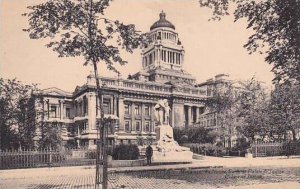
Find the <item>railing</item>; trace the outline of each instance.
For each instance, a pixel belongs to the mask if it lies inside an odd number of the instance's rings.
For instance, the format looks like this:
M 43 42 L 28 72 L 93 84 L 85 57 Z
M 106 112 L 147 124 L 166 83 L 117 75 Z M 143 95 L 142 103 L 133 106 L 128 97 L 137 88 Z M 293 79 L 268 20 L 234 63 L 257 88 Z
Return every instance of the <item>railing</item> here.
M 280 156 L 285 155 L 283 156 L 296 155 L 300 155 L 300 141 L 291 141 L 287 142 L 267 142 L 269 143 L 261 142 L 251 144 L 251 148 L 253 155 L 253 157 L 275 156 Z
M 127 89 L 142 89 L 146 91 L 153 91 L 163 93 L 170 93 L 172 92 L 171 88 L 172 87 L 167 85 L 154 83 L 148 82 L 144 82 L 133 80 L 124 80 L 120 79 L 120 80 L 113 78 L 103 78 L 105 77 L 101 78 L 102 82 L 106 85 L 106 87 L 112 88 Z M 185 88 L 180 91 L 174 91 L 175 94 L 189 94 L 193 96 L 204 96 L 206 92 L 200 89 L 195 89 Z
M 49 166 L 54 163 L 62 162 L 65 158 L 66 157 L 59 152 L 51 150 L 45 149 L 47 150 L 34 151 L 30 150 L 26 151 L 1 151 L 0 154 L 0 169 L 8 169 L 19 168 L 40 167 L 44 167 Z
M 96 150 L 67 150 L 62 152 L 46 149 L 44 150 L 35 150 L 13 151 L 0 151 L 0 169 L 7 169 L 26 168 L 47 167 L 74 166 L 91 165 L 95 165 L 96 154 Z M 82 154 L 78 155 L 79 152 L 82 152 Z

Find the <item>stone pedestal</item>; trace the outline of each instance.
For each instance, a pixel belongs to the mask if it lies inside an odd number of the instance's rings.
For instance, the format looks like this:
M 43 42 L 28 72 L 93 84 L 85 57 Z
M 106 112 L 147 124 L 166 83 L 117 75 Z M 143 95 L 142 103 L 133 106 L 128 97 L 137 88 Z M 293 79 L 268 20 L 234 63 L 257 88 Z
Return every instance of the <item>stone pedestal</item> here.
M 162 126 L 157 126 L 155 129 L 156 137 L 156 141 L 160 141 L 164 136 L 168 136 L 166 137 L 174 139 L 173 138 L 173 130 L 171 126 L 167 125 L 160 125 Z
M 153 152 L 153 161 L 156 162 L 191 162 L 192 160 L 193 153 L 191 152 L 189 148 L 183 147 L 178 145 L 178 143 L 174 140 L 173 135 L 173 130 L 171 126 L 169 125 L 161 125 L 155 128 L 156 135 L 156 141 L 153 146 L 152 144 Z

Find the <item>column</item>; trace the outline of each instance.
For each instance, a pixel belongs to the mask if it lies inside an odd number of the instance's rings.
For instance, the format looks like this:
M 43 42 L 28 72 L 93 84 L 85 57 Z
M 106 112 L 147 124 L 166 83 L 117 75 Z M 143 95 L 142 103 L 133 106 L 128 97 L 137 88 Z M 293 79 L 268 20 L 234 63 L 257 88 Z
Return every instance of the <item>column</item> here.
M 183 128 L 185 127 L 184 123 L 185 117 L 184 105 L 183 103 L 173 102 L 172 108 L 173 107 L 172 113 L 174 120 L 173 122 L 172 120 L 172 127 Z
M 168 64 L 169 62 L 170 58 L 169 60 L 170 56 L 169 55 L 169 51 L 167 51 L 167 60 Z
M 172 127 L 175 127 L 175 115 L 174 117 L 175 113 L 175 108 L 174 103 L 172 103 L 171 112 L 171 117 L 170 115 L 171 122 L 170 123 Z
M 107 113 L 112 114 L 114 114 L 114 97 L 112 97 L 114 96 L 110 97 L 110 103 L 109 112 Z
M 125 131 L 124 124 L 124 99 L 123 97 L 119 97 L 118 100 L 118 109 L 119 125 L 119 130 L 121 131 Z
M 185 55 L 181 54 L 181 58 L 180 61 L 181 59 L 181 64 L 183 64 L 184 58 L 184 56 Z
M 141 126 L 140 124 L 141 128 L 141 132 L 145 131 L 144 130 L 145 119 L 144 116 L 145 115 L 144 108 L 144 103 L 142 103 L 141 106 Z
M 135 121 L 134 123 L 135 119 L 135 113 L 134 109 L 135 111 L 134 107 L 135 109 L 135 105 L 132 101 L 131 108 L 131 126 L 130 131 L 135 131 L 134 125 Z
M 91 92 L 90 92 L 87 98 L 88 102 L 88 125 L 89 131 L 96 129 L 96 97 L 95 93 Z
M 151 119 L 150 126 L 150 132 L 154 132 L 155 130 L 155 113 L 154 106 L 156 105 L 150 104 Z
M 198 107 L 196 107 L 196 116 L 195 114 L 196 118 L 196 123 L 200 121 L 199 120 L 200 115 L 199 117 L 200 108 Z
M 190 127 L 191 126 L 193 121 L 192 118 L 192 107 L 190 106 L 188 106 L 188 126 Z
M 118 111 L 117 106 L 117 97 L 115 94 L 113 97 L 113 114 L 116 115 L 117 115 L 117 109 Z
M 49 98 L 46 103 L 47 103 L 47 119 L 51 118 L 50 117 L 50 115 L 49 108 L 50 108 L 49 105 Z
M 64 119 L 65 115 L 64 117 L 64 100 L 61 100 L 60 103 L 60 119 Z

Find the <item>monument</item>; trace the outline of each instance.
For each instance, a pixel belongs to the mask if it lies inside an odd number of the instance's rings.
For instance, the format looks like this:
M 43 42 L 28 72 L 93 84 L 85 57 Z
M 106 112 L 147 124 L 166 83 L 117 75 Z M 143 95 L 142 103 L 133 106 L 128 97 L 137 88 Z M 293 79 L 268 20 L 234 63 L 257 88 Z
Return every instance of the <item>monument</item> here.
M 179 145 L 174 139 L 173 134 L 173 130 L 169 123 L 170 123 L 169 115 L 171 110 L 168 103 L 167 99 L 163 99 L 165 100 L 159 100 L 157 104 L 155 106 L 155 114 L 158 125 L 155 129 L 156 135 L 156 140 L 152 146 L 153 150 L 153 161 L 158 162 L 191 162 L 192 160 L 193 153 L 191 152 L 189 148 L 184 147 L 180 146 Z

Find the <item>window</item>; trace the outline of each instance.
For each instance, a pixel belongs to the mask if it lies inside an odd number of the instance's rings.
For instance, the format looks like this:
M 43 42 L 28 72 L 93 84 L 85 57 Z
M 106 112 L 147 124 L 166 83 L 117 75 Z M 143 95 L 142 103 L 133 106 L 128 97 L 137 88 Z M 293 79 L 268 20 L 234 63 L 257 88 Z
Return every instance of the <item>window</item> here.
M 125 121 L 125 130 L 126 132 L 130 132 L 130 122 L 129 121 Z
M 145 122 L 145 130 L 146 132 L 150 132 L 150 122 Z
M 70 108 L 66 108 L 66 115 L 65 113 L 66 118 L 70 118 L 71 117 L 70 114 Z
M 48 115 L 52 118 L 57 118 L 57 106 L 53 105 L 51 105 L 50 108 L 50 113 L 49 111 L 50 115 Z
M 86 115 L 87 115 L 88 111 L 88 100 L 86 96 L 84 96 L 83 99 L 83 114 Z
M 88 130 L 89 128 L 88 129 L 88 124 L 89 123 L 85 122 L 83 124 L 83 130 Z
M 140 105 L 135 105 L 135 115 L 140 115 L 141 114 L 140 109 Z
M 130 105 L 128 104 L 124 104 L 124 112 L 126 115 L 130 115 Z
M 104 99 L 103 102 L 103 108 L 104 114 L 110 114 L 111 113 L 110 108 L 110 100 L 106 99 Z
M 141 131 L 140 125 L 142 124 L 138 121 L 136 123 L 136 131 Z
M 150 116 L 150 106 L 149 105 L 145 105 L 145 116 Z
M 79 102 L 78 105 L 77 109 L 78 108 L 77 112 L 78 110 L 78 115 L 81 116 L 82 116 L 83 113 L 82 108 L 82 102 Z

